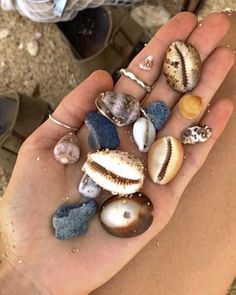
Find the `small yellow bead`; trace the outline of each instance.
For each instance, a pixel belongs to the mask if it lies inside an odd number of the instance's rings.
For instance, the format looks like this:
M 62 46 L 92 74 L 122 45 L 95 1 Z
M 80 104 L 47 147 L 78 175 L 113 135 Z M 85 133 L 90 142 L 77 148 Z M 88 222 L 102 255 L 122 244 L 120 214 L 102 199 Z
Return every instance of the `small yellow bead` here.
M 193 94 L 187 94 L 183 96 L 182 96 L 178 103 L 178 106 L 180 113 L 184 118 L 189 119 L 194 119 L 199 115 L 202 110 L 203 105 L 201 97 L 192 95 Z

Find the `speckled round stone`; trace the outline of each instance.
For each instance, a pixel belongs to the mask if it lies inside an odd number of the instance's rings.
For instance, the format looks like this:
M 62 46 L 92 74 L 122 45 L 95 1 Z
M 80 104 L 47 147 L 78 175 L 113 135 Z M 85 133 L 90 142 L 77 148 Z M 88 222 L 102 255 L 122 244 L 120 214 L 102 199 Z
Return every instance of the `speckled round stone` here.
M 105 117 L 99 113 L 95 112 L 92 112 L 88 113 L 85 120 L 85 124 L 87 127 L 90 133 L 89 134 L 88 141 L 91 148 L 95 150 L 110 149 L 112 150 L 117 148 L 119 146 L 120 142 L 117 130 L 116 131 L 116 126 L 109 120 Z

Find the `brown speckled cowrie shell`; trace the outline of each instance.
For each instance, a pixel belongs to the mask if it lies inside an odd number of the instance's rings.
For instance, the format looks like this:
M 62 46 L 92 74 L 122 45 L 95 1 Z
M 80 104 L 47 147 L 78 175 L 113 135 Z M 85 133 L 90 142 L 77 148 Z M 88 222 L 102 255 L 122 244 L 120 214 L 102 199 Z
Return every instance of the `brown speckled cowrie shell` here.
M 136 121 L 140 116 L 140 106 L 138 100 L 133 96 L 122 93 L 117 93 L 113 91 L 107 91 L 103 92 L 97 97 L 95 102 L 99 112 L 107 118 L 118 127 L 129 125 Z
M 152 203 L 150 199 L 142 193 L 138 192 L 138 193 L 120 197 L 118 196 L 114 196 L 106 200 L 102 205 L 99 212 L 99 219 L 104 229 L 109 233 L 114 236 L 126 238 L 137 236 L 145 232 L 149 228 L 152 223 L 153 219 L 152 213 L 154 208 Z
M 196 85 L 200 77 L 201 63 L 200 56 L 197 50 L 193 45 L 177 40 L 172 43 L 168 48 L 163 67 L 164 74 L 166 74 L 167 82 L 172 88 L 181 93 L 184 93 L 192 90 Z

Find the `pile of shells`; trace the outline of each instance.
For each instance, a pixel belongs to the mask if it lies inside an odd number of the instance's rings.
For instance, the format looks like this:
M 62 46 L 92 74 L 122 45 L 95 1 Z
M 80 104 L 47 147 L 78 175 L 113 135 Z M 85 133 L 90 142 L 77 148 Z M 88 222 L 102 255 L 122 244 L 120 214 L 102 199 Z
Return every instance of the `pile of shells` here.
M 142 109 L 137 99 L 133 96 L 112 91 L 107 91 L 100 94 L 95 100 L 98 111 L 88 113 L 85 120 L 85 124 L 89 130 L 88 143 L 94 151 L 87 155 L 87 159 L 81 168 L 84 174 L 78 186 L 79 193 L 90 201 L 73 206 L 66 204 L 60 208 L 54 217 L 53 222 L 56 232 L 56 236 L 63 239 L 82 234 L 87 230 L 88 222 L 96 213 L 96 199 L 105 191 L 110 192 L 110 196 L 103 203 L 99 210 L 99 219 L 103 228 L 112 235 L 119 237 L 132 237 L 142 234 L 152 225 L 154 208 L 150 199 L 141 192 L 145 179 L 143 162 L 126 152 L 117 150 L 120 143 L 117 128 L 133 124 L 133 138 L 140 152 L 147 153 L 147 170 L 150 177 L 153 182 L 160 185 L 165 185 L 173 179 L 181 167 L 184 157 L 183 144 L 191 144 L 208 140 L 212 130 L 206 126 L 196 126 L 188 128 L 183 134 L 182 142 L 173 136 L 168 136 L 156 139 L 158 131 L 163 128 L 170 115 L 170 110 L 164 101 L 157 101 L 148 105 L 146 109 Z M 179 41 L 174 41 L 168 49 L 163 67 L 169 85 L 179 92 L 189 91 L 195 87 L 200 77 L 201 62 L 198 52 L 192 45 Z M 76 135 L 70 133 L 62 138 L 54 148 L 55 159 L 63 164 L 73 164 L 79 159 L 80 153 L 79 143 Z M 178 105 L 181 115 L 188 119 L 196 118 L 202 110 L 202 98 L 189 94 L 182 97 Z M 77 212 L 82 212 L 78 222 L 73 220 L 76 216 Z M 70 224 L 71 232 L 64 229 L 65 224 Z

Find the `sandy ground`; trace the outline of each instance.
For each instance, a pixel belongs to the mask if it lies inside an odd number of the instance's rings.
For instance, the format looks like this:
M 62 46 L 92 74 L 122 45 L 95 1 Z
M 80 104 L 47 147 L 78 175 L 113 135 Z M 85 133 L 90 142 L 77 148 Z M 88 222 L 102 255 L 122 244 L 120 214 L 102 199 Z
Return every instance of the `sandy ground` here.
M 52 24 L 40 24 L 34 23 L 20 16 L 16 13 L 7 13 L 0 10 L 0 92 L 11 89 L 29 96 L 35 95 L 49 102 L 52 107 L 55 107 L 64 96 L 78 85 L 80 79 L 80 75 L 78 69 L 78 62 L 72 53 L 70 48 L 67 43 L 63 40 L 62 36 L 56 26 Z M 2 168 L 0 162 L 0 196 L 3 195 L 11 174 L 6 170 Z M 38 46 L 38 52 L 32 52 L 32 44 Z M 31 55 L 36 53 L 35 57 Z
M 11 89 L 29 96 L 36 96 L 45 100 L 54 108 L 65 95 L 78 85 L 81 78 L 78 70 L 79 62 L 74 56 L 68 44 L 64 40 L 57 27 L 53 24 L 42 24 L 34 23 L 20 16 L 16 13 L 6 13 L 0 10 L 0 92 Z M 235 0 L 225 1 L 220 1 L 206 0 L 204 6 L 199 12 L 199 16 L 202 17 L 212 11 L 231 10 L 236 10 L 236 5 Z M 142 11 L 142 7 L 132 14 L 135 19 L 153 33 L 157 26 L 161 25 L 160 20 L 154 21 L 155 15 L 152 14 L 152 24 L 143 22 Z M 0 196 L 2 196 L 10 178 L 10 173 L 6 170 L 2 168 L 0 162 Z M 156 15 L 156 19 L 162 17 L 163 19 L 168 17 L 168 13 L 162 11 L 161 15 Z M 236 295 L 236 287 L 233 287 L 229 294 Z M 153 9 L 149 9 L 150 13 L 153 13 Z

